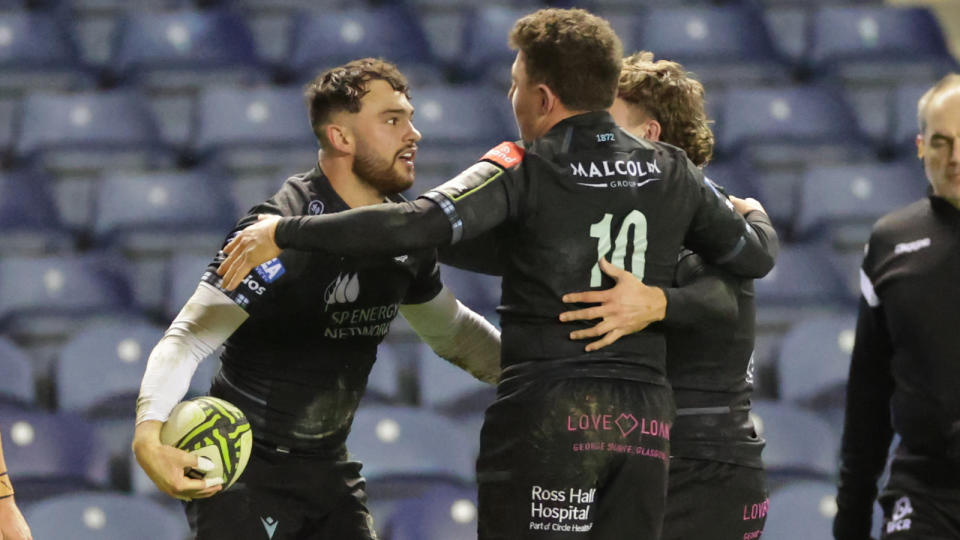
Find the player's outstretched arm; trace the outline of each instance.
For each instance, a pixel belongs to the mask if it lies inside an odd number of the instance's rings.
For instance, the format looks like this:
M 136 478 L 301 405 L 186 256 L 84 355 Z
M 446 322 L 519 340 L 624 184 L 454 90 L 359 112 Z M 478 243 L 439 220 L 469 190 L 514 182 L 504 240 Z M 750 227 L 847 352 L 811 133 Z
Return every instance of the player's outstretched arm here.
M 401 305 L 400 312 L 423 341 L 429 345 L 437 355 L 466 371 L 478 379 L 491 384 L 496 384 L 500 374 L 500 332 L 483 317 L 460 303 L 445 286 L 436 297 L 425 303 Z
M 32 533 L 15 501 L 13 485 L 4 458 L 2 446 L 2 441 L 0 441 L 0 540 L 32 540 Z
M 198 462 L 197 456 L 171 446 L 161 444 L 160 429 L 174 407 L 186 394 L 191 379 L 200 361 L 214 352 L 247 318 L 247 313 L 223 293 L 207 283 L 201 283 L 179 313 L 149 356 L 137 403 L 137 424 L 132 445 L 138 463 L 162 492 L 179 499 L 188 499 L 208 497 L 221 490 L 222 478 L 193 479 L 186 475 L 192 468 L 205 472 L 212 464 Z

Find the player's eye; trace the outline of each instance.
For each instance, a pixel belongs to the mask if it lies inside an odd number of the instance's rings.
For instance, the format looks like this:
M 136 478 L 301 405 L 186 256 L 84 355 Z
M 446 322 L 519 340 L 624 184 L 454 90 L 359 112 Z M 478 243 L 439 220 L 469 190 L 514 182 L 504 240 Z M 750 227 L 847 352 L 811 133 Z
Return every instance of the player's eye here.
M 396 117 L 392 117 L 387 120 L 388 125 L 389 124 L 392 125 L 396 125 L 399 123 L 399 119 Z

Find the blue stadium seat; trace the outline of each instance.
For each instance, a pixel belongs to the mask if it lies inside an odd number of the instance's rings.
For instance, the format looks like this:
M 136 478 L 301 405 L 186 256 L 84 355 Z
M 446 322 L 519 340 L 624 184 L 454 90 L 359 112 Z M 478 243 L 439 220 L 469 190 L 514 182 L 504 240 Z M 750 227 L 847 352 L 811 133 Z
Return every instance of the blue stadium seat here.
M 916 163 L 876 163 L 859 165 L 813 166 L 806 170 L 800 181 L 800 199 L 799 212 L 792 232 L 799 238 L 811 238 L 818 234 L 823 234 L 836 245 L 860 247 L 868 240 L 871 226 L 875 221 L 888 212 L 912 202 L 924 196 L 925 184 Z
M 52 13 L 14 10 L 0 12 L 0 93 L 17 95 L 34 90 L 73 89 L 93 86 L 93 77 L 81 64 L 77 49 L 68 28 Z
M 725 189 L 727 193 L 741 198 L 752 197 L 758 197 L 758 191 L 754 184 L 749 168 L 743 166 L 735 160 L 727 160 L 723 161 L 710 161 L 704 169 L 705 176 Z
M 805 480 L 787 484 L 771 494 L 768 514 L 763 536 L 780 540 L 806 540 L 816 538 L 831 538 L 833 519 L 837 511 L 835 483 L 824 481 Z
M 47 176 L 40 172 L 28 170 L 20 170 L 0 173 L 0 229 L 3 233 L 0 237 L 0 252 L 9 254 L 13 253 L 34 254 L 67 249 L 72 245 L 73 238 L 62 226 Z
M 26 406 L 34 405 L 36 398 L 36 394 L 33 370 L 29 356 L 10 340 L 0 335 L 0 371 L 3 375 L 0 379 L 0 403 L 20 404 Z
M 420 353 L 418 366 L 420 398 L 423 405 L 451 416 L 457 416 L 484 411 L 492 403 L 496 392 L 494 386 L 478 380 L 462 369 L 437 356 L 426 344 L 420 344 Z
M 213 252 L 209 255 L 178 253 L 169 259 L 166 274 L 166 278 L 164 314 L 167 320 L 172 320 L 179 312 L 188 299 L 192 296 L 213 257 Z
M 229 80 L 240 82 L 251 82 L 265 79 L 255 56 L 253 38 L 242 17 L 230 12 L 218 10 L 201 11 L 187 9 L 175 11 L 127 11 L 118 21 L 112 54 L 109 65 L 116 77 L 129 79 L 146 86 L 172 89 L 201 87 L 216 82 L 223 83 Z
M 414 123 L 423 136 L 417 156 L 418 175 L 437 176 L 446 179 L 471 165 L 487 151 L 502 141 L 517 139 L 517 134 L 509 104 L 505 94 L 483 86 L 436 86 L 422 89 L 413 89 L 412 102 L 416 109 Z
M 48 92 L 31 93 L 23 102 L 19 136 L 15 150 L 20 159 L 38 159 L 45 168 L 71 171 L 78 170 L 98 172 L 108 167 L 146 168 L 156 166 L 170 166 L 173 162 L 173 156 L 161 142 L 157 126 L 145 101 L 137 94 L 128 90 L 63 94 Z
M 811 146 L 816 145 L 816 154 L 821 160 L 836 159 L 847 156 L 848 152 L 836 153 L 844 148 L 831 149 L 852 143 L 863 143 L 863 138 L 852 112 L 839 93 L 822 86 L 797 86 L 774 88 L 735 88 L 726 92 L 719 107 L 720 117 L 716 131 L 718 147 L 727 152 L 735 151 L 740 145 L 782 145 L 784 156 L 797 158 L 797 145 Z
M 128 284 L 118 269 L 116 260 L 97 254 L 81 255 L 47 256 L 39 257 L 11 256 L 0 259 L 0 325 L 4 325 L 11 334 L 23 333 L 42 334 L 46 332 L 62 335 L 73 327 L 77 318 L 90 315 L 123 312 L 129 305 L 129 293 Z
M 757 302 L 757 326 L 765 331 L 773 330 L 784 331 L 793 323 L 811 316 L 850 308 L 854 303 L 847 292 L 843 279 L 838 270 L 830 247 L 817 244 L 796 244 L 782 243 L 774 269 L 762 279 L 755 281 L 755 291 Z
M 14 474 L 17 498 L 21 504 L 47 496 L 85 488 L 98 488 L 108 485 L 108 456 L 97 445 L 89 424 L 80 417 L 66 414 L 54 414 L 36 410 L 27 410 L 0 406 L 0 430 L 2 434 L 5 460 Z
M 775 52 L 763 18 L 757 9 L 743 5 L 693 6 L 652 8 L 644 12 L 630 28 L 631 32 L 623 36 L 625 53 L 640 50 L 654 51 L 656 57 L 680 62 L 711 90 L 717 85 L 745 85 L 753 83 L 787 82 L 790 77 L 788 66 Z
M 226 181 L 197 170 L 189 172 L 174 172 L 130 174 L 115 173 L 101 181 L 97 187 L 96 214 L 93 231 L 99 244 L 121 247 L 128 252 L 170 252 L 191 249 L 214 253 L 223 237 L 235 221 L 235 213 Z
M 517 53 L 508 46 L 507 39 L 510 31 L 517 19 L 529 13 L 529 9 L 508 7 L 499 5 L 486 5 L 466 14 L 468 23 L 464 29 L 463 47 L 457 61 L 461 78 L 469 80 L 485 79 L 488 83 L 502 88 L 505 93 L 510 88 L 510 68 Z
M 805 319 L 796 323 L 787 333 L 783 339 L 777 360 L 780 385 L 780 396 L 783 400 L 826 413 L 842 423 L 842 412 L 851 353 L 855 342 L 856 316 L 850 313 Z M 840 409 L 840 419 L 833 414 Z
M 456 422 L 428 410 L 406 407 L 370 405 L 358 408 L 347 444 L 352 456 L 364 463 L 364 476 L 372 482 L 394 478 L 442 478 L 465 482 L 470 481 L 474 475 L 472 438 L 479 437 L 479 433 L 464 433 Z
M 876 5 L 872 6 L 822 6 L 813 16 L 809 60 L 815 73 L 825 71 L 837 74 L 847 80 L 896 81 L 920 78 L 925 79 L 944 74 L 956 65 L 947 48 L 937 20 L 928 9 Z
M 397 504 L 387 521 L 385 535 L 393 540 L 466 540 L 477 536 L 477 500 L 475 488 L 448 486 L 436 486 L 421 493 L 418 497 L 405 500 Z
M 399 3 L 376 8 L 354 9 L 339 11 L 307 11 L 295 18 L 292 43 L 286 66 L 300 80 L 310 80 L 323 70 L 358 58 L 369 57 L 382 57 L 398 65 L 414 86 L 441 81 L 443 74 L 433 66 L 433 59 L 427 39 L 414 13 Z
M 403 370 L 411 363 L 403 358 L 411 344 L 405 344 L 401 345 L 388 339 L 378 346 L 377 358 L 368 377 L 366 391 L 364 395 L 364 405 L 374 402 L 384 404 L 398 404 L 401 400 L 401 379 Z
M 163 329 L 145 322 L 132 321 L 125 323 L 113 322 L 95 323 L 77 332 L 63 347 L 60 354 L 55 376 L 58 408 L 62 410 L 94 415 L 98 413 L 109 415 L 119 412 L 131 417 L 148 355 L 163 333 Z
M 839 440 L 829 424 L 813 413 L 787 403 L 754 400 L 751 414 L 758 434 L 767 441 L 762 456 L 768 475 L 772 477 L 774 485 L 781 479 L 799 477 L 829 478 L 836 472 L 839 448 Z
M 183 540 L 189 532 L 186 520 L 182 513 L 176 513 L 147 498 L 115 493 L 80 492 L 49 499 L 24 508 L 24 515 L 30 524 L 33 535 L 37 538 L 69 538 L 77 540 L 114 540 L 135 538 L 145 540 Z
M 198 156 L 214 158 L 233 172 L 247 170 L 282 167 L 287 175 L 295 171 L 307 170 L 316 163 L 317 141 L 311 129 L 301 90 L 297 88 L 267 88 L 245 89 L 229 87 L 218 87 L 204 90 L 199 97 L 195 130 L 192 139 L 191 147 Z M 293 165 L 302 163 L 306 166 L 301 168 Z
M 918 101 L 933 85 L 936 81 L 930 81 L 925 83 L 909 82 L 900 85 L 895 89 L 893 98 L 892 125 L 890 129 L 890 144 L 898 153 L 906 158 L 916 157 L 917 148 L 915 142 L 916 136 L 920 133 L 918 115 Z

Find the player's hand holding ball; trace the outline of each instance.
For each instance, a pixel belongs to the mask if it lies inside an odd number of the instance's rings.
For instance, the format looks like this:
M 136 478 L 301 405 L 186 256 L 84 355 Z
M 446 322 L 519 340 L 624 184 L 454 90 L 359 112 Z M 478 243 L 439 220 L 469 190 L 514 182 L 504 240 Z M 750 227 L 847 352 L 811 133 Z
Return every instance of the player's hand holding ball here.
M 241 411 L 226 401 L 210 397 L 202 397 L 177 404 L 166 422 L 146 421 L 137 426 L 134 438 L 133 447 L 138 463 L 161 491 L 177 499 L 186 500 L 209 497 L 231 486 L 244 470 L 252 448 L 252 435 L 248 421 Z

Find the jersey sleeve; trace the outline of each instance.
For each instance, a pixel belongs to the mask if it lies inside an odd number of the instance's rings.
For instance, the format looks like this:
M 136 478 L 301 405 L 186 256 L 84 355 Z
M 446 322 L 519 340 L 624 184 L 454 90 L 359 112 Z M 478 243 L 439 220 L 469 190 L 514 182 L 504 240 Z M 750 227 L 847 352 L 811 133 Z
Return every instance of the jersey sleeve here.
M 737 295 L 738 279 L 725 272 L 707 264 L 697 255 L 687 251 L 677 265 L 675 287 L 663 289 L 667 302 L 665 316 L 662 323 L 671 327 L 695 327 L 716 324 L 736 320 L 739 312 Z
M 438 263 L 436 251 L 431 251 L 429 257 L 425 257 L 421 264 L 418 272 L 415 278 L 411 284 L 401 304 L 421 304 L 429 301 L 435 298 L 439 293 L 443 287 L 441 280 L 439 263 Z
M 504 257 L 502 231 L 498 228 L 484 233 L 480 236 L 451 245 L 440 248 L 438 253 L 440 262 L 454 267 L 473 272 L 499 276 L 503 275 L 505 268 L 505 261 Z
M 740 277 L 761 278 L 772 269 L 779 246 L 777 236 L 766 215 L 758 211 L 749 212 L 744 219 L 734 209 L 732 203 L 704 178 L 702 172 L 687 160 L 684 178 L 694 184 L 695 200 L 697 205 L 693 220 L 684 241 L 685 245 L 702 256 L 706 260 Z
M 890 401 L 894 386 L 891 364 L 893 349 L 891 337 L 885 321 L 884 308 L 874 289 L 871 276 L 874 250 L 872 245 L 868 250 L 861 273 L 862 296 L 860 301 L 855 343 L 852 355 L 847 386 L 846 406 L 837 497 L 838 509 L 834 524 L 834 534 L 837 539 L 867 538 L 870 530 L 873 506 L 877 493 L 877 481 L 884 468 L 893 432 L 890 411 Z
M 523 162 L 525 152 L 518 144 L 505 142 L 487 152 L 480 161 L 451 180 L 422 195 L 437 204 L 448 218 L 452 232 L 452 244 L 475 238 L 507 221 L 520 218 L 522 197 L 521 181 L 524 175 Z
M 256 267 L 245 277 L 240 286 L 231 292 L 222 288 L 222 278 L 215 272 L 226 256 L 223 249 L 233 238 L 237 233 L 257 221 L 258 214 L 282 214 L 277 206 L 268 201 L 253 208 L 250 213 L 239 220 L 234 228 L 227 236 L 217 254 L 209 264 L 201 278 L 202 281 L 216 288 L 248 313 L 253 313 L 271 287 L 276 285 L 279 280 L 283 279 L 286 269 L 284 262 L 285 255 L 275 258 Z

